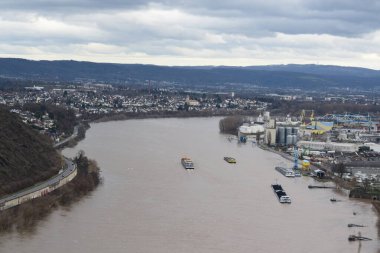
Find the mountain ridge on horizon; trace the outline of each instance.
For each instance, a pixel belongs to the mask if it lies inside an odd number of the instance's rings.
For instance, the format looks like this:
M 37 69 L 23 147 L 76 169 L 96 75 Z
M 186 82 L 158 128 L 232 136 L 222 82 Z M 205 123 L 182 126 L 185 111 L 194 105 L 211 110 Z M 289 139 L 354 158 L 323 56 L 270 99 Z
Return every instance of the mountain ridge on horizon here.
M 100 62 L 85 60 L 63 59 L 59 59 L 51 60 L 43 59 L 39 60 L 23 58 L 15 57 L 14 58 L 10 57 L 0 57 L 0 61 L 5 60 L 17 60 L 33 62 L 77 62 L 82 63 L 103 64 L 126 65 L 131 65 L 154 66 L 160 67 L 187 68 L 273 68 L 280 69 L 278 68 L 297 67 L 307 66 L 310 67 L 323 67 L 321 68 L 330 67 L 339 68 L 356 69 L 367 70 L 371 71 L 380 72 L 380 68 L 379 70 L 366 67 L 354 66 L 337 65 L 329 64 L 320 64 L 310 63 L 300 64 L 296 63 L 276 64 L 254 65 L 163 65 L 148 63 L 132 63 L 110 62 Z
M 0 76 L 4 77 L 21 78 L 33 80 L 56 81 L 74 81 L 79 78 L 82 79 L 93 79 L 106 82 L 115 83 L 121 83 L 128 80 L 145 80 L 166 81 L 187 84 L 201 84 L 216 85 L 224 83 L 249 83 L 269 87 L 309 87 L 317 85 L 322 87 L 326 86 L 349 87 L 371 88 L 380 86 L 380 70 L 371 69 L 360 67 L 350 67 L 331 65 L 303 64 L 291 64 L 247 66 L 169 66 L 146 64 L 102 63 L 85 61 L 65 60 L 30 60 L 19 58 L 0 58 Z

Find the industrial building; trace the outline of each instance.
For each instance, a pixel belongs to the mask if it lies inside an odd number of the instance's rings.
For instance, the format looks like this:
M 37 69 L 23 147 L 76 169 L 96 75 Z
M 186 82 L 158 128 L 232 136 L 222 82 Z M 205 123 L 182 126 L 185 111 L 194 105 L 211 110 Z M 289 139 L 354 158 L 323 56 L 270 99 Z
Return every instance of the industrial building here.
M 354 152 L 358 151 L 360 145 L 355 143 L 346 143 L 330 142 L 326 142 L 306 141 L 298 141 L 297 144 L 298 147 L 306 148 L 311 150 L 324 151 L 348 152 Z
M 295 145 L 297 142 L 299 128 L 298 127 L 286 126 L 288 127 L 279 126 L 276 130 L 276 137 L 277 135 L 276 143 L 281 146 L 284 146 Z

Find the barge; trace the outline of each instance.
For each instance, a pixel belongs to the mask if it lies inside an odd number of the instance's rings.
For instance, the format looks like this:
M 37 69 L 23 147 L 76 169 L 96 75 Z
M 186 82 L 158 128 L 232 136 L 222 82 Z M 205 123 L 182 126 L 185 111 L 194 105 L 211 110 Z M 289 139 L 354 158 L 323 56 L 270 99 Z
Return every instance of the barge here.
M 189 169 L 194 169 L 194 165 L 192 160 L 190 158 L 184 157 L 182 158 L 181 159 L 181 163 L 186 170 Z
M 224 160 L 229 163 L 236 164 L 236 159 L 231 157 L 224 157 Z
M 295 177 L 295 174 L 293 170 L 288 168 L 277 166 L 276 165 L 275 170 L 276 170 L 282 174 L 287 177 Z
M 291 203 L 291 199 L 286 193 L 283 189 L 281 185 L 277 184 L 272 184 L 271 186 L 274 192 L 278 198 L 279 202 L 282 203 Z

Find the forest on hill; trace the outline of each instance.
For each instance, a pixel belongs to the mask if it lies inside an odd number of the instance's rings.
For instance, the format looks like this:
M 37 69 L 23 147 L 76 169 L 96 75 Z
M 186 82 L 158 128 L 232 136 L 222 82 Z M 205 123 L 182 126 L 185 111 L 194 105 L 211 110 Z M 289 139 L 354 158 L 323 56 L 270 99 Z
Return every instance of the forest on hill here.
M 38 132 L 22 122 L 17 115 L 9 112 L 4 108 L 0 108 L 0 196 L 8 194 L 32 185 L 37 182 L 45 180 L 57 174 L 63 164 L 61 156 L 52 146 L 51 140 L 47 137 L 38 133 Z

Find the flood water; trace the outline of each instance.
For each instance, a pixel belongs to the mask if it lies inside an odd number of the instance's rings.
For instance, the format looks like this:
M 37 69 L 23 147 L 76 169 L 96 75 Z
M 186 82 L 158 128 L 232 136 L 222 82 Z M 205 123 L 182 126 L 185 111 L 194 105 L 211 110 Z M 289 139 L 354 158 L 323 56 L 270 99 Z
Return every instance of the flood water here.
M 86 138 L 73 149 L 63 150 L 65 155 L 72 157 L 81 149 L 90 157 L 97 160 L 105 180 L 97 190 L 68 209 L 57 209 L 36 227 L 35 231 L 23 234 L 15 233 L 0 236 L 0 252 L 18 253 L 51 252 L 59 253 L 76 252 L 86 253 L 151 252 L 157 253 L 178 252 L 316 252 L 380 252 L 379 234 L 376 227 L 377 217 L 371 204 L 347 199 L 347 194 L 328 189 L 307 189 L 308 184 L 316 184 L 312 178 L 286 178 L 273 169 L 275 165 L 292 164 L 278 155 L 260 149 L 251 143 L 240 145 L 218 132 L 218 118 L 192 118 L 188 119 L 151 119 L 101 123 L 91 125 Z M 270 186 L 277 181 L 281 184 L 293 201 L 290 205 L 279 203 Z M 195 163 L 195 171 L 186 171 L 180 164 L 181 156 L 190 156 Z M 363 242 L 347 242 L 348 235 L 359 233 L 375 240 Z M 237 165 L 225 163 L 223 156 L 231 156 L 237 159 Z M 368 226 L 363 228 L 347 228 L 348 222 Z M 333 197 L 344 201 L 335 203 L 328 201 Z

